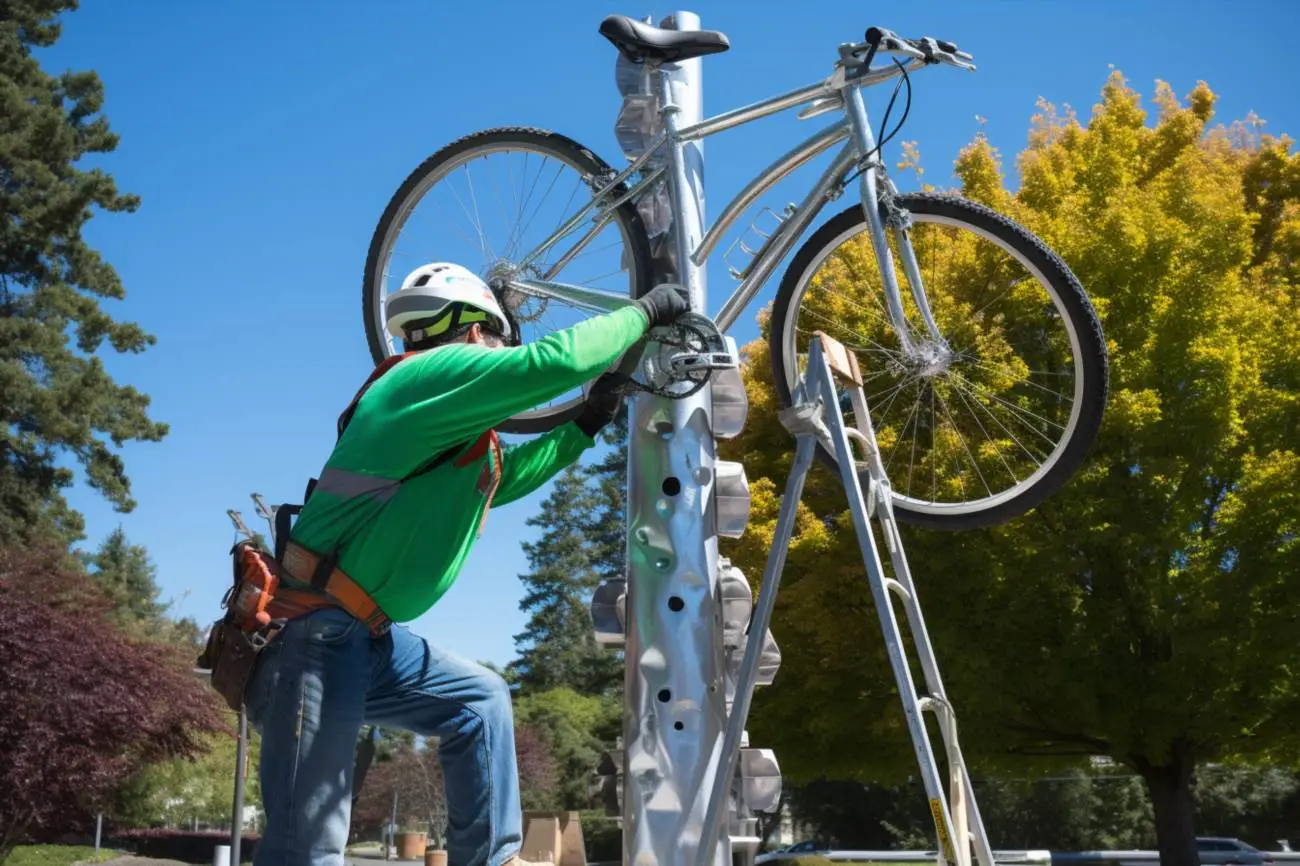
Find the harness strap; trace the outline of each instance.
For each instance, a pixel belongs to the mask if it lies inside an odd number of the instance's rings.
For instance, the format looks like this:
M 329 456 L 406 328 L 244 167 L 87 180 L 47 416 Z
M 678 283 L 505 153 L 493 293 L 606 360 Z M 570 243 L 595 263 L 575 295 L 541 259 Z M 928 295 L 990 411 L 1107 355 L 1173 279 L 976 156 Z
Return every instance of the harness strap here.
M 281 589 L 272 604 L 276 609 L 271 616 L 291 616 L 334 603 L 343 608 L 365 624 L 373 635 L 379 636 L 387 632 L 391 625 L 391 620 L 364 590 L 341 569 L 331 565 L 318 585 L 315 577 L 320 574 L 329 559 L 293 541 L 288 541 L 281 567 L 290 577 L 303 582 L 304 575 L 313 575 L 313 590 Z

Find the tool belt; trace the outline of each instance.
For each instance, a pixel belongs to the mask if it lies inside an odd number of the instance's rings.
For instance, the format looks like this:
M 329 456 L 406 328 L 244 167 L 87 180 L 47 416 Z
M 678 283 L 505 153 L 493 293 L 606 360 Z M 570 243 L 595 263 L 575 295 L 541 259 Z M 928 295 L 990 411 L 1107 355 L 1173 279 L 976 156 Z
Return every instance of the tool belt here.
M 233 581 L 221 603 L 227 613 L 211 627 L 206 646 L 197 664 L 210 670 L 212 684 L 233 711 L 242 709 L 247 686 L 254 673 L 261 651 L 272 642 L 290 620 L 327 606 L 341 607 L 366 625 L 373 637 L 383 636 L 391 627 L 391 619 L 351 577 L 338 567 L 339 552 L 379 511 L 352 528 L 350 536 L 338 540 L 329 552 L 322 554 L 291 540 L 291 518 L 302 511 L 303 506 L 285 504 L 276 508 L 274 521 L 275 553 L 268 552 L 251 538 L 242 539 L 232 547 Z M 338 439 L 342 436 L 362 396 L 374 382 L 411 353 L 390 357 L 377 366 L 337 421 Z M 393 483 L 398 486 L 451 460 L 466 444 L 452 446 Z M 318 481 L 310 480 L 303 503 L 309 500 Z M 482 437 L 496 443 L 495 433 L 490 431 Z M 500 461 L 499 450 L 495 459 L 499 473 Z M 303 587 L 284 584 L 284 578 Z
M 198 662 L 200 666 L 210 669 L 212 684 L 233 711 L 241 708 L 261 651 L 276 638 L 290 620 L 325 607 L 340 607 L 365 624 L 374 637 L 385 635 L 391 627 L 391 620 L 359 585 L 333 563 L 334 557 L 318 554 L 295 542 L 287 541 L 278 559 L 246 538 L 232 547 L 234 579 L 222 602 L 227 614 L 211 626 L 206 647 Z M 285 575 L 311 588 L 297 589 L 283 585 L 282 579 Z

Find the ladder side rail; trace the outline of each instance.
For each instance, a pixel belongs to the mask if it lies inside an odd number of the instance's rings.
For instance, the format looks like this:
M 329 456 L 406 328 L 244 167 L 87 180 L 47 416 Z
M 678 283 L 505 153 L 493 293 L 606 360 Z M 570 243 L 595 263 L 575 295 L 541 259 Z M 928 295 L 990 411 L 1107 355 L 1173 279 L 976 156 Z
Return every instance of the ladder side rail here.
M 748 629 L 745 651 L 737 676 L 736 692 L 721 748 L 721 758 L 716 750 L 710 762 L 716 766 L 721 760 L 722 765 L 714 772 L 706 806 L 701 840 L 696 849 L 695 866 L 705 866 L 710 860 L 721 825 L 723 807 L 727 800 L 727 789 L 735 775 L 742 736 L 757 678 L 758 665 L 775 604 L 781 577 L 794 528 L 805 479 L 812 463 L 816 438 L 810 432 L 798 434 L 795 456 L 779 511 L 773 541 Z
M 920 706 L 920 700 L 902 644 L 898 620 L 892 605 L 881 560 L 868 519 L 868 510 L 844 421 L 836 401 L 832 401 L 826 415 L 863 560 L 868 572 L 869 582 L 901 701 L 939 838 L 939 861 L 954 866 L 968 866 L 969 860 L 964 863 L 957 859 L 954 829 Z M 829 338 L 820 334 L 810 342 L 806 375 L 810 384 L 823 393 L 836 394 L 835 381 L 823 345 Z M 895 536 L 890 552 L 901 551 Z M 877 506 L 876 517 L 883 522 L 884 512 Z M 879 464 L 874 448 L 868 458 Z M 869 425 L 864 434 L 874 443 Z M 862 393 L 859 384 L 854 396 Z M 867 417 L 865 413 L 859 413 L 860 420 Z M 890 526 L 881 526 L 887 534 Z
M 875 514 L 887 541 L 895 578 L 906 591 L 902 601 L 929 695 L 939 706 L 936 714 L 948 759 L 954 838 L 962 843 L 958 851 L 959 866 L 969 866 L 969 846 L 964 840 L 973 840 L 977 858 L 983 866 L 993 866 L 993 855 L 974 795 L 973 788 L 958 742 L 955 715 L 943 684 L 904 548 L 892 505 L 891 488 L 876 441 L 873 425 L 862 388 L 855 388 L 850 395 L 857 429 L 872 445 L 867 456 L 869 471 L 876 497 Z

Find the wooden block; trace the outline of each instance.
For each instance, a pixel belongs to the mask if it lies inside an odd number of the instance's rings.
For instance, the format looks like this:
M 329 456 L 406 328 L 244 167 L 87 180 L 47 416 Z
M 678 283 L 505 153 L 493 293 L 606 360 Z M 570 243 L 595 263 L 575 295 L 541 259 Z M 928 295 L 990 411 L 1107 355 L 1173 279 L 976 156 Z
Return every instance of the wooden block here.
M 821 331 L 814 331 L 814 338 L 820 341 L 823 353 L 833 374 L 844 380 L 862 388 L 863 383 L 855 355 L 848 350 L 843 344 Z
M 576 811 L 564 813 L 565 817 L 561 821 L 561 833 L 562 837 L 561 858 L 556 866 L 587 866 L 587 860 L 585 852 L 585 844 L 580 823 L 580 813 Z
M 523 842 L 520 854 L 521 859 L 554 863 L 558 865 L 558 858 L 562 850 L 562 836 L 560 822 L 556 812 L 524 812 L 524 823 Z

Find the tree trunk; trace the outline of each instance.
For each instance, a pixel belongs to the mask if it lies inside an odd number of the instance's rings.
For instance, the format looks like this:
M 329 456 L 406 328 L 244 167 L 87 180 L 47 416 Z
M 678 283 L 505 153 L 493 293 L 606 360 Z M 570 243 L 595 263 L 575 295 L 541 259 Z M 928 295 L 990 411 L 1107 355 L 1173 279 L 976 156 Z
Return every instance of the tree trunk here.
M 1190 745 L 1179 741 L 1170 750 L 1163 763 L 1155 764 L 1144 757 L 1134 759 L 1133 764 L 1146 783 L 1153 807 L 1160 866 L 1200 866 L 1195 837 L 1192 779 L 1195 763 Z
M 4 863 L 16 848 L 19 841 L 23 839 L 26 831 L 26 822 L 16 822 L 6 828 L 0 829 L 0 864 Z

